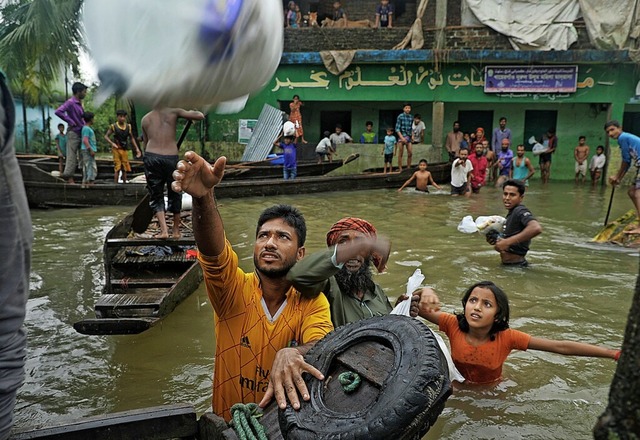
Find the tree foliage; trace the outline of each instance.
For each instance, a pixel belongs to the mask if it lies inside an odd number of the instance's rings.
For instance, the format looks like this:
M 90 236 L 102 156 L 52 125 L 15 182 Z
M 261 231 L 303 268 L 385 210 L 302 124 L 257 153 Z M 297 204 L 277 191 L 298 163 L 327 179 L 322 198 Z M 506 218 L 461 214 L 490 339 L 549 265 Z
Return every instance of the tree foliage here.
M 50 103 L 52 87 L 68 67 L 77 77 L 79 70 L 78 53 L 85 48 L 84 35 L 80 17 L 82 0 L 11 0 L 1 8 L 2 24 L 0 28 L 0 67 L 7 72 L 14 95 L 21 97 L 27 105 L 34 106 Z

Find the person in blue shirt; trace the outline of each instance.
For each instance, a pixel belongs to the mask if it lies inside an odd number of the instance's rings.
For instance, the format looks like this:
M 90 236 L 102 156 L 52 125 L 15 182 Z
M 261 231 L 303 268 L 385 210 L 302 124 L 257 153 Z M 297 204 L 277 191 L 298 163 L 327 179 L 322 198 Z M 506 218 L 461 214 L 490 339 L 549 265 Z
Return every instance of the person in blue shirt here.
M 81 133 L 81 137 L 82 141 L 81 146 L 83 170 L 83 186 L 90 186 L 94 184 L 97 174 L 97 167 L 95 159 L 95 155 L 97 151 L 97 143 L 95 133 L 91 127 L 94 122 L 94 114 L 91 112 L 84 112 L 83 117 L 85 124 L 82 128 Z
M 640 137 L 623 131 L 621 124 L 616 120 L 611 120 L 606 123 L 604 128 L 608 136 L 617 141 L 621 150 L 622 161 L 619 169 L 617 173 L 609 178 L 611 185 L 616 186 L 619 184 L 626 173 L 633 164 L 636 168 L 636 174 L 634 182 L 628 190 L 628 194 L 634 205 L 639 219 L 640 217 L 640 177 L 637 172 L 640 168 Z M 624 232 L 628 234 L 640 234 L 640 224 L 636 228 Z
M 386 131 L 386 135 L 384 139 L 384 146 L 382 152 L 384 156 L 384 168 L 383 170 L 384 174 L 391 173 L 393 170 L 392 163 L 396 141 L 396 138 L 393 133 L 393 128 L 389 127 Z
M 284 151 L 284 157 L 283 174 L 284 180 L 292 180 L 296 178 L 297 174 L 297 152 L 296 150 L 297 146 L 294 142 L 294 136 L 284 136 L 282 142 L 275 141 L 273 144 L 280 148 Z

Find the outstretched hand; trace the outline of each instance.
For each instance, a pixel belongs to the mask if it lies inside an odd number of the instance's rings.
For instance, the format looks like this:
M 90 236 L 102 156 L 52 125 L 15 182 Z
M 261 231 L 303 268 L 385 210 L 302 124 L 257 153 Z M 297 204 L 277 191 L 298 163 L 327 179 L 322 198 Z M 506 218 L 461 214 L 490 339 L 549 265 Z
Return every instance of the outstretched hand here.
M 296 410 L 300 409 L 298 391 L 302 396 L 303 400 L 307 401 L 311 398 L 302 375 L 303 371 L 311 374 L 319 380 L 323 380 L 324 376 L 321 372 L 311 365 L 305 362 L 301 353 L 295 348 L 283 348 L 277 352 L 272 366 L 268 388 L 263 398 L 259 404 L 262 408 L 266 407 L 275 395 L 278 406 L 282 409 L 286 409 L 287 399 L 291 402 L 291 406 Z
M 222 156 L 217 159 L 213 165 L 209 163 L 193 151 L 187 151 L 184 156 L 184 160 L 179 161 L 176 169 L 173 173 L 174 182 L 172 184 L 172 189 L 177 192 L 185 192 L 194 197 L 198 198 L 203 197 L 210 193 L 212 188 L 222 180 L 226 163 L 226 157 Z

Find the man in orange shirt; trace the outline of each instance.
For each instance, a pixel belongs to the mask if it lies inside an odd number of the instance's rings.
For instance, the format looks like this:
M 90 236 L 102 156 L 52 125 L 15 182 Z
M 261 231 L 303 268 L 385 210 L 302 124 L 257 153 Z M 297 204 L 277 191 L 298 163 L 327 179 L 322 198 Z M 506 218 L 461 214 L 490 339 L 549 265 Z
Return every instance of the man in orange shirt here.
M 214 309 L 216 344 L 212 408 L 214 412 L 227 420 L 231 418 L 230 408 L 233 404 L 257 402 L 264 406 L 275 396 L 279 406 L 285 409 L 287 397 L 294 409 L 300 409 L 298 390 L 305 401 L 310 397 L 302 376 L 304 371 L 321 380 L 325 377 L 315 368 L 304 361 L 303 356 L 314 343 L 332 330 L 328 300 L 323 294 L 310 298 L 303 298 L 286 278 L 288 271 L 305 254 L 306 225 L 301 213 L 289 205 L 277 205 L 265 210 L 259 217 L 254 248 L 254 272 L 246 273 L 238 267 L 238 257 L 226 239 L 221 217 L 218 211 L 214 195 L 214 188 L 222 179 L 227 158 L 221 157 L 212 165 L 190 150 L 178 164 L 174 176 L 173 189 L 178 192 L 185 191 L 193 197 L 193 229 L 208 295 Z

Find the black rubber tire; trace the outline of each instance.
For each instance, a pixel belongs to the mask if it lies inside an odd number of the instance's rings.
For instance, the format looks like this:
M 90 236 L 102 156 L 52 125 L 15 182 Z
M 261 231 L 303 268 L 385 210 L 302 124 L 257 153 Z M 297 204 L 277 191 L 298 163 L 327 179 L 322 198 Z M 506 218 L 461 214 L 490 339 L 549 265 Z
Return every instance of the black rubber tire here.
M 422 323 L 412 318 L 395 315 L 389 315 L 363 320 L 340 327 L 318 342 L 305 356 L 306 361 L 316 367 L 326 376 L 334 358 L 354 345 L 371 340 L 378 341 L 392 347 L 395 356 L 393 368 L 385 381 L 375 405 L 365 408 L 356 404 L 352 413 L 338 413 L 326 407 L 323 400 L 324 394 L 324 383 L 307 374 L 305 380 L 310 393 L 310 401 L 302 403 L 300 411 L 296 411 L 289 406 L 284 410 L 279 410 L 279 425 L 284 438 L 290 440 L 340 439 L 375 439 L 396 440 L 418 438 L 428 431 L 444 408 L 444 404 L 451 393 L 451 387 L 446 360 L 430 330 Z

